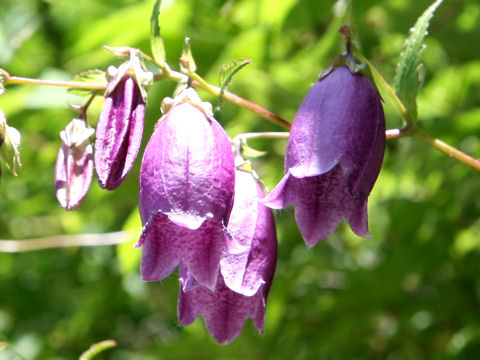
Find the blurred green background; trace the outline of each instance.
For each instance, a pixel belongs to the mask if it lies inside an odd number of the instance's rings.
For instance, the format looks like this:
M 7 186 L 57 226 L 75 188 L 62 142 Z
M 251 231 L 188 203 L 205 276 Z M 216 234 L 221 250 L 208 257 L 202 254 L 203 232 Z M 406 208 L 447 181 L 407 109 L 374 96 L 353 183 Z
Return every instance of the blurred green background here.
M 180 328 L 176 319 L 177 275 L 157 283 L 141 283 L 138 268 L 139 250 L 132 247 L 136 234 L 127 245 L 56 249 L 14 254 L 0 253 L 0 339 L 12 343 L 10 348 L 0 353 L 0 360 L 13 359 L 15 354 L 25 359 L 75 359 L 93 343 L 106 339 L 116 339 L 118 346 L 101 354 L 98 359 L 480 359 L 480 178 L 476 171 L 413 139 L 389 141 L 384 165 L 369 202 L 369 216 L 372 239 L 357 238 L 343 222 L 331 236 L 308 251 L 296 228 L 291 208 L 276 213 L 279 241 L 278 269 L 268 302 L 264 335 L 259 336 L 249 320 L 238 339 L 228 346 L 217 345 L 199 319 L 190 327 Z M 344 2 L 309 0 L 163 0 L 161 22 L 169 64 L 177 70 L 184 35 L 189 35 L 200 75 L 217 85 L 220 65 L 247 56 L 255 61 L 236 75 L 231 90 L 290 120 L 315 79 L 344 48 L 337 31 Z M 0 105 L 10 124 L 22 131 L 22 168 L 14 178 L 4 165 L 0 189 L 0 239 L 25 239 L 65 234 L 98 233 L 99 242 L 103 233 L 140 227 L 137 205 L 139 160 L 124 184 L 112 193 L 100 189 L 95 181 L 79 210 L 66 213 L 56 202 L 53 176 L 55 159 L 60 145 L 58 134 L 74 115 L 66 101 L 79 103 L 79 99 L 59 88 L 12 86 L 0 98 Z M 122 0 L 0 0 L 0 66 L 15 75 L 65 80 L 82 71 L 121 63 L 101 46 L 136 46 L 149 54 L 149 21 L 153 1 Z M 419 104 L 420 125 L 432 134 L 479 158 L 480 150 L 480 5 L 478 0 L 449 0 L 440 6 L 431 24 L 425 50 Z M 357 1 L 354 13 L 358 39 L 364 53 L 391 82 L 406 34 L 430 2 L 423 0 Z M 228 102 L 216 116 L 231 136 L 250 131 L 277 131 L 282 129 Z M 285 140 L 251 141 L 252 147 L 270 151 L 266 157 L 255 161 L 255 167 L 271 189 L 282 176 Z M 152 131 L 163 97 L 171 95 L 175 83 L 156 83 L 149 95 L 143 147 Z M 388 128 L 401 127 L 401 118 L 390 100 L 384 97 Z M 89 109 L 89 123 L 95 127 L 102 102 L 99 97 Z M 201 93 L 206 100 L 215 100 Z

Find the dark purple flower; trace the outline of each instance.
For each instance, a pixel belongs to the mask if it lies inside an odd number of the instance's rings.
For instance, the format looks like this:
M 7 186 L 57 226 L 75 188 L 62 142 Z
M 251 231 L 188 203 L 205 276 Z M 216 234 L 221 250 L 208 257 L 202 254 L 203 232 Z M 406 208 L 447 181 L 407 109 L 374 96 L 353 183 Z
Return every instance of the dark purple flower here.
M 293 122 L 287 147 L 285 166 L 285 176 L 276 187 L 263 201 L 267 206 L 277 209 L 293 204 L 295 208 L 295 217 L 301 233 L 307 245 L 311 247 L 331 233 L 342 219 L 346 219 L 355 233 L 361 236 L 370 236 L 367 223 L 367 199 L 380 171 L 385 148 L 385 124 L 384 115 L 378 92 L 367 76 L 353 73 L 344 65 L 333 70 L 314 84 L 301 105 Z
M 81 202 L 87 193 L 91 183 L 93 172 L 92 146 L 90 142 L 90 138 L 93 134 L 94 130 L 86 126 L 85 120 L 81 119 L 73 119 L 60 134 L 62 145 L 58 153 L 55 169 L 55 183 L 57 199 L 64 209 L 71 210 L 77 207 Z
M 231 342 L 241 331 L 247 318 L 252 318 L 259 332 L 263 330 L 266 301 L 275 270 L 277 250 L 277 241 L 274 220 L 271 210 L 259 202 L 257 198 L 265 196 L 263 191 L 251 174 L 243 171 L 236 171 L 235 188 L 235 199 L 228 226 L 228 230 L 231 236 L 224 251 L 220 265 L 222 275 L 218 277 L 214 292 L 198 284 L 184 266 L 180 266 L 180 279 L 181 283 L 178 307 L 178 315 L 180 324 L 185 325 L 191 324 L 199 314 L 203 317 L 208 328 L 217 341 L 223 344 Z
M 124 63 L 117 69 L 110 67 L 108 73 L 111 80 L 105 92 L 105 101 L 101 111 L 96 131 L 95 150 L 95 166 L 100 187 L 110 190 L 116 189 L 122 182 L 132 167 L 137 156 L 141 143 L 144 122 L 146 98 L 146 92 L 142 87 L 144 81 L 138 77 L 150 78 L 151 74 L 142 70 L 137 56 L 132 56 L 130 60 Z
M 233 201 L 234 185 L 234 160 L 229 138 L 223 129 L 213 117 L 210 110 L 202 103 L 193 89 L 187 89 L 173 101 L 171 108 L 160 120 L 146 147 L 142 162 L 140 178 L 140 211 L 144 228 L 138 246 L 143 246 L 141 270 L 143 280 L 150 281 L 163 280 L 182 261 L 200 284 L 213 289 L 217 280 L 220 258 L 225 245 L 226 225 Z

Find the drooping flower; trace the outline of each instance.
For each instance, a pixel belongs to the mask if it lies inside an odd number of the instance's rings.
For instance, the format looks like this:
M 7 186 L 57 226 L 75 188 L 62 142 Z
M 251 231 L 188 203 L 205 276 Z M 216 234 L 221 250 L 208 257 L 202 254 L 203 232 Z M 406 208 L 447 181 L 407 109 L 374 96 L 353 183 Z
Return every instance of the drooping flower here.
M 340 66 L 321 78 L 314 84 L 301 105 L 293 122 L 287 146 L 285 165 L 285 176 L 263 201 L 267 206 L 277 209 L 293 204 L 295 208 L 295 216 L 301 234 L 308 246 L 313 246 L 332 232 L 341 220 L 346 219 L 353 231 L 360 236 L 370 236 L 367 223 L 367 200 L 381 168 L 385 147 L 385 120 L 380 98 L 376 88 L 367 77 L 359 73 L 352 73 L 348 67 Z
M 143 281 L 163 280 L 182 261 L 198 282 L 211 289 L 215 287 L 219 270 L 220 258 L 225 245 L 226 225 L 233 202 L 234 184 L 234 163 L 233 154 L 228 136 L 212 115 L 210 110 L 199 98 L 194 89 L 187 89 L 174 99 L 169 110 L 159 121 L 146 147 L 142 162 L 140 178 L 140 212 L 144 227 L 138 246 L 143 246 L 141 269 Z
M 100 187 L 110 190 L 116 189 L 121 184 L 132 167 L 138 154 L 142 138 L 147 94 L 145 88 L 152 81 L 153 75 L 149 72 L 143 70 L 137 57 L 132 50 L 130 59 L 117 69 L 112 66 L 106 71 L 110 81 L 105 92 L 105 101 L 101 111 L 96 131 L 95 150 L 95 167 Z
M 238 170 L 236 174 L 235 185 L 235 199 L 228 226 L 228 230 L 231 236 L 223 253 L 220 264 L 221 274 L 218 278 L 216 287 L 214 291 L 198 285 L 184 266 L 180 266 L 180 291 L 178 307 L 178 315 L 180 324 L 185 325 L 191 324 L 198 315 L 202 315 L 209 330 L 218 342 L 225 344 L 231 342 L 241 331 L 247 319 L 252 318 L 259 332 L 263 330 L 266 301 L 275 270 L 277 250 L 277 241 L 274 220 L 271 210 L 259 202 L 259 198 L 264 196 L 262 189 L 250 173 Z
M 95 131 L 91 128 L 87 127 L 85 120 L 81 119 L 73 119 L 60 134 L 62 145 L 58 153 L 55 168 L 55 179 L 56 195 L 59 202 L 62 207 L 68 210 L 72 210 L 79 206 L 89 189 L 93 174 L 93 161 L 92 157 L 93 149 L 89 139 Z
M 277 247 L 276 229 L 271 209 L 260 203 L 258 199 L 265 196 L 264 192 L 252 174 L 238 169 L 235 178 L 235 198 L 227 229 L 230 235 L 227 241 L 220 264 L 220 269 L 226 284 L 232 291 L 248 296 L 254 295 L 262 285 L 271 282 L 275 268 Z

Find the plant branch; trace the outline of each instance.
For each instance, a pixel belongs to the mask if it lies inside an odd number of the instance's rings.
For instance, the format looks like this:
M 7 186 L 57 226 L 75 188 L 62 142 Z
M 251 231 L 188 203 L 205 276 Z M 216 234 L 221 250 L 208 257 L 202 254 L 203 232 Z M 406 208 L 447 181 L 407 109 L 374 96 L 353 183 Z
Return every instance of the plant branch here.
M 476 159 L 445 143 L 438 139 L 433 138 L 424 132 L 413 126 L 409 120 L 407 112 L 403 104 L 388 83 L 373 65 L 358 50 L 355 55 L 362 61 L 367 63 L 374 77 L 379 83 L 396 105 L 404 118 L 407 124 L 403 129 L 387 129 L 385 135 L 387 140 L 392 140 L 407 136 L 413 136 L 451 157 L 477 170 L 480 170 L 480 162 Z M 4 80 L 4 85 L 19 84 L 42 85 L 84 89 L 97 91 L 105 89 L 105 84 L 95 83 L 84 83 L 72 81 L 67 81 L 36 79 L 14 76 L 9 75 L 6 71 L 1 70 Z M 236 105 L 244 108 L 277 125 L 288 130 L 292 127 L 290 122 L 268 110 L 254 103 L 228 91 L 223 91 L 222 98 Z M 177 82 L 186 81 L 188 77 L 185 74 L 172 70 L 168 67 L 161 67 L 161 73 L 154 75 L 155 81 L 168 80 Z M 208 83 L 196 73 L 192 73 L 192 86 L 205 91 L 217 97 L 220 95 L 221 89 Z M 7 240 L 0 240 L 0 252 L 6 249 L 18 249 L 13 243 L 6 243 Z M 158 65 L 152 58 L 142 53 L 142 55 L 146 60 L 151 61 Z M 27 248 L 27 250 L 17 250 L 20 251 L 28 251 L 28 242 L 18 248 L 19 249 Z M 80 244 L 77 246 L 94 246 L 99 244 L 87 245 Z M 71 246 L 69 245 L 59 245 L 62 246 Z M 49 247 L 58 247 L 56 246 L 46 246 Z
M 41 85 L 62 87 L 82 89 L 95 90 L 104 90 L 107 86 L 104 84 L 86 83 L 71 81 L 54 80 L 36 79 L 23 77 L 13 76 L 8 76 L 5 81 L 5 85 L 19 84 L 34 85 Z
M 116 341 L 112 340 L 105 340 L 94 344 L 90 346 L 91 347 L 80 356 L 79 360 L 90 360 L 101 352 L 102 352 L 117 345 Z
M 412 136 L 422 141 L 438 150 L 451 157 L 473 168 L 478 171 L 480 171 L 480 161 L 466 154 L 452 146 L 438 139 L 434 138 L 427 134 L 423 131 L 416 129 L 417 130 L 412 132 Z
M 11 253 L 15 253 L 39 250 L 64 247 L 91 246 L 104 246 L 121 244 L 130 241 L 132 235 L 139 235 L 142 229 L 137 229 L 134 230 L 105 233 L 72 235 L 64 235 L 41 238 L 21 240 L 0 240 L 0 252 Z

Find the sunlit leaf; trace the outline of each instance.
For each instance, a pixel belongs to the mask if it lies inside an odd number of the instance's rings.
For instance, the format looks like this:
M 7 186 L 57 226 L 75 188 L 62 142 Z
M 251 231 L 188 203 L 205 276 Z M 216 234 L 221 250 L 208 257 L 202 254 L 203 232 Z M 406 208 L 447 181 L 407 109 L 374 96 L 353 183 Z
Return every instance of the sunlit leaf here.
M 154 58 L 159 64 L 164 65 L 165 61 L 166 54 L 163 40 L 160 35 L 160 27 L 159 20 L 161 0 L 157 0 L 154 5 L 152 12 L 150 23 L 151 23 L 151 33 L 150 38 L 152 54 Z
M 397 95 L 406 107 L 409 121 L 414 122 L 417 120 L 417 104 L 416 100 L 419 86 L 419 68 L 421 60 L 421 53 L 425 46 L 424 41 L 430 21 L 437 7 L 441 4 L 443 0 L 437 0 L 419 17 L 414 27 L 410 29 L 410 34 L 405 42 L 403 51 L 400 56 L 400 59 L 397 65 L 395 80 L 394 81 Z
M 244 67 L 249 64 L 250 64 L 254 61 L 248 58 L 241 58 L 228 63 L 221 66 L 220 75 L 220 81 L 221 89 L 219 97 L 221 103 L 223 93 L 226 89 L 231 83 L 234 75 Z

